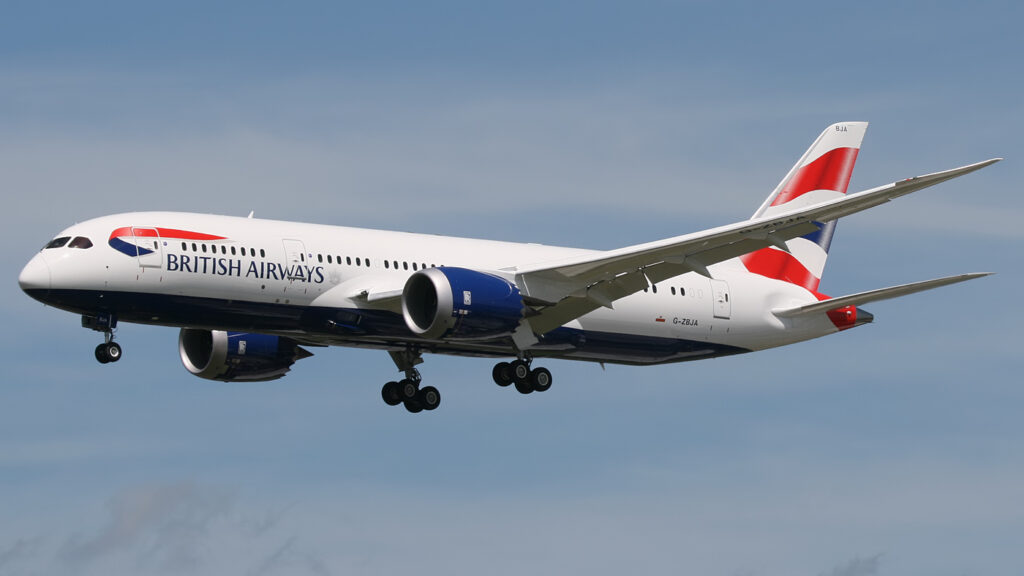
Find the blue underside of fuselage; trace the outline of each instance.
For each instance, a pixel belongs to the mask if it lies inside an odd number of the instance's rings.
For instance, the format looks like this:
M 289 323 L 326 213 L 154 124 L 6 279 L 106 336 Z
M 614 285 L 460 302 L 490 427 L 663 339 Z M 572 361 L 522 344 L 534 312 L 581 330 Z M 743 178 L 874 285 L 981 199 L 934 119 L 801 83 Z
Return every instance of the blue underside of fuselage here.
M 425 352 L 471 356 L 508 357 L 517 355 L 510 337 L 482 341 L 425 341 L 416 339 L 408 329 L 401 314 L 382 310 L 335 308 L 147 293 L 74 290 L 27 290 L 29 295 L 46 304 L 75 313 L 92 316 L 105 313 L 114 314 L 119 321 L 155 325 L 276 334 L 292 337 L 302 343 L 374 348 L 416 347 Z M 750 350 L 711 342 L 584 330 L 562 327 L 543 335 L 530 352 L 537 357 L 550 357 L 599 362 L 630 364 L 659 364 L 737 354 Z

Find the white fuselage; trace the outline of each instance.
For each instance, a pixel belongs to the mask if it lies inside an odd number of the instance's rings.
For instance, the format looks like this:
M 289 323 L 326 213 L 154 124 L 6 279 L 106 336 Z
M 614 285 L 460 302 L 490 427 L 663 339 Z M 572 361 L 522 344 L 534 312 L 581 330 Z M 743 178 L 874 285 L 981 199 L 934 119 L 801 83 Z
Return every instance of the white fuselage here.
M 518 267 L 597 253 L 581 249 L 188 213 L 152 212 L 105 216 L 72 226 L 58 236 L 90 239 L 91 248 L 59 247 L 40 251 L 22 274 L 22 284 L 32 296 L 54 306 L 85 315 L 112 313 L 124 321 L 215 330 L 237 330 L 281 335 L 312 344 L 360 346 L 395 350 L 412 345 L 429 352 L 491 356 L 514 356 L 518 353 L 509 337 L 478 341 L 421 341 L 405 325 L 397 298 L 408 278 L 418 270 L 435 267 L 460 267 L 507 276 Z M 599 308 L 542 336 L 530 348 L 530 355 L 607 362 L 646 364 L 688 360 L 776 347 L 838 331 L 826 315 L 780 319 L 770 311 L 816 301 L 815 295 L 798 286 L 748 272 L 736 259 L 711 266 L 711 278 L 694 273 L 681 274 L 614 302 L 614 308 Z

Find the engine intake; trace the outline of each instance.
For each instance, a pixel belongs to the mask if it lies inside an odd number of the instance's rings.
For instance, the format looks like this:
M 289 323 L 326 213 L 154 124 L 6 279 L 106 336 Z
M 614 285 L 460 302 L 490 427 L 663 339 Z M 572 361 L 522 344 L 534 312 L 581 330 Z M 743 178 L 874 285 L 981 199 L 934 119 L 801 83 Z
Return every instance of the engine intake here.
M 519 289 L 513 284 L 497 276 L 469 269 L 448 267 L 422 269 L 410 276 L 405 285 L 402 297 L 403 316 L 408 327 L 413 333 L 428 339 L 466 340 L 491 338 L 513 333 L 523 317 L 525 308 Z
M 179 335 L 179 352 L 183 364 L 189 372 L 201 378 L 228 382 L 233 381 L 246 381 L 250 382 L 273 380 L 283 377 L 297 360 L 313 355 L 290 339 L 270 335 L 183 328 Z

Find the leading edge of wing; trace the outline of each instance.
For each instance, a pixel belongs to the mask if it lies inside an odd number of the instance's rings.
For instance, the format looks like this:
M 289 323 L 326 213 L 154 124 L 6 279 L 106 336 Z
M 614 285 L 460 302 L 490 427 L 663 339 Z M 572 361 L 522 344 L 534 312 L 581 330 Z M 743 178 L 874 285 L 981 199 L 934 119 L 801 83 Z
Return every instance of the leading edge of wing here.
M 587 296 L 579 292 L 598 282 L 615 281 L 616 277 L 661 264 L 670 264 L 679 274 L 692 271 L 707 275 L 707 266 L 768 246 L 782 246 L 785 241 L 817 230 L 816 222 L 823 222 L 860 212 L 899 197 L 981 169 L 1003 159 L 994 158 L 956 168 L 906 179 L 818 204 L 766 217 L 752 219 L 689 234 L 586 256 L 551 262 L 546 262 L 503 270 L 514 275 L 526 294 L 553 304 L 571 295 Z

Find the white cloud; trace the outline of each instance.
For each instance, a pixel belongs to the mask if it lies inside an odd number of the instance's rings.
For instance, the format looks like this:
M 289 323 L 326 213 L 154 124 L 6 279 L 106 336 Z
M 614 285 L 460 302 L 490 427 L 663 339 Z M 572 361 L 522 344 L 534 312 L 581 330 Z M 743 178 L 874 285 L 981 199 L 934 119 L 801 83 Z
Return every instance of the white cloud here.
M 822 573 L 822 576 L 872 576 L 879 573 L 879 568 L 883 554 L 877 554 L 870 557 L 856 557 L 846 563 L 836 566 L 830 573 Z
M 230 491 L 190 484 L 176 484 L 145 487 L 116 494 L 108 503 L 108 517 L 104 526 L 90 534 L 73 536 L 60 548 L 59 557 L 68 567 L 88 568 L 115 555 L 126 554 L 146 572 L 193 572 L 205 563 L 206 557 L 212 553 L 208 540 L 213 524 L 228 515 L 233 507 L 233 496 Z

